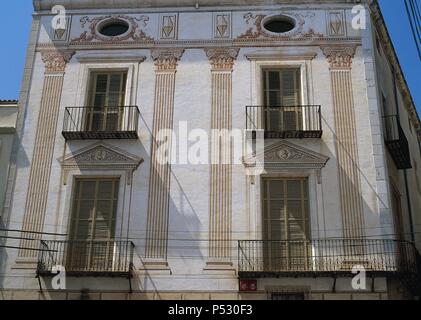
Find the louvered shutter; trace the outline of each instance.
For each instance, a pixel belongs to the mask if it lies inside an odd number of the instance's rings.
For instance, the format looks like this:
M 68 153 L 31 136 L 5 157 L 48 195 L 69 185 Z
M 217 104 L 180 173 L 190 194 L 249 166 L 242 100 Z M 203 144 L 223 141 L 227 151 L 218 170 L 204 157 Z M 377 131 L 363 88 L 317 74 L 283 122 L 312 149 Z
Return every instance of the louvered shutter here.
M 264 76 L 264 89 L 265 105 L 268 107 L 265 112 L 265 129 L 269 131 L 292 131 L 301 130 L 303 125 L 302 113 L 301 104 L 301 100 L 300 96 L 301 92 L 300 74 L 300 70 L 296 68 L 284 68 L 282 69 L 265 71 Z
M 92 82 L 89 102 L 90 101 L 93 108 L 89 117 L 88 130 L 95 131 L 118 131 L 121 120 L 121 111 L 120 107 L 124 106 L 127 76 L 127 72 L 112 72 L 110 73 L 93 73 L 91 79 L 91 84 Z
M 69 248 L 68 259 L 68 266 L 70 271 L 98 271 L 109 270 L 112 265 L 112 259 L 114 247 L 111 241 L 114 237 L 118 197 L 118 187 L 119 183 L 118 179 L 101 179 L 95 180 L 81 179 L 75 181 L 75 188 L 72 212 L 71 235 L 71 244 Z
M 307 242 L 309 235 L 309 223 L 307 179 L 276 179 L 268 178 L 263 181 L 264 234 L 265 244 L 263 249 L 264 251 L 265 269 L 272 271 L 301 270 L 307 266 L 308 262 L 308 252 L 309 248 Z
M 301 103 L 300 98 L 300 87 L 299 74 L 298 70 L 294 69 L 286 69 L 281 71 L 282 82 L 281 93 L 282 105 L 285 107 L 292 107 L 290 108 L 284 108 L 283 111 L 283 123 L 282 123 L 284 131 L 294 131 L 302 129 L 302 111 L 301 107 L 299 107 Z

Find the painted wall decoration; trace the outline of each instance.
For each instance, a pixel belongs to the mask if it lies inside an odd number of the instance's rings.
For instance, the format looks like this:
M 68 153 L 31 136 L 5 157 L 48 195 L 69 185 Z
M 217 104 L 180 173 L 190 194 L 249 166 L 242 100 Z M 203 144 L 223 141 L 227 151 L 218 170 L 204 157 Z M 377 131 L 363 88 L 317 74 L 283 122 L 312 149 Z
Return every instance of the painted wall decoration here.
M 245 33 L 242 34 L 236 39 L 241 40 L 274 39 L 285 39 L 297 37 L 311 38 L 316 37 L 323 37 L 324 35 L 316 31 L 310 27 L 305 32 L 304 27 L 309 19 L 315 18 L 315 14 L 310 12 L 301 14 L 302 13 L 296 13 L 290 12 L 286 13 L 266 14 L 256 14 L 249 12 L 243 16 L 245 23 L 251 27 L 247 29 Z M 265 21 L 271 17 L 278 16 L 276 15 L 281 15 L 291 19 L 295 21 L 295 26 L 293 30 L 280 34 L 274 34 L 265 30 L 263 26 Z
M 178 35 L 178 15 L 176 14 L 171 14 L 167 15 L 162 15 L 160 19 L 160 34 L 159 38 L 162 39 L 177 39 Z
M 231 26 L 232 22 L 231 15 L 230 13 L 215 13 L 213 18 L 214 20 L 214 28 L 213 26 L 214 34 L 214 38 L 230 38 L 231 36 Z
M 327 13 L 328 35 L 331 36 L 345 36 L 346 34 L 346 27 L 345 23 L 344 12 L 342 11 L 331 11 Z
M 108 16 L 102 16 L 94 18 L 86 16 L 80 19 L 81 26 L 85 31 L 77 38 L 71 40 L 71 44 L 82 44 L 96 41 L 103 42 L 117 42 L 129 40 L 148 42 L 153 42 L 154 40 L 152 37 L 148 36 L 142 28 L 146 27 L 150 17 L 143 15 L 139 16 L 115 15 L 110 15 Z M 105 23 L 111 23 L 114 21 L 123 21 L 127 23 L 129 27 L 127 32 L 119 36 L 111 37 L 105 36 L 99 33 L 98 27 Z

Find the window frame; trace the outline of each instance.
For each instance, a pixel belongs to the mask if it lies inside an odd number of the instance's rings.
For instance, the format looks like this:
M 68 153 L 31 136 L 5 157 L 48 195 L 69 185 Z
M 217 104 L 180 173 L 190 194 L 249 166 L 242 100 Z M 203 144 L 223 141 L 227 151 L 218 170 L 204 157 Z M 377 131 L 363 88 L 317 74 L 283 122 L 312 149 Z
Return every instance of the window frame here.
M 95 181 L 96 185 L 95 198 L 89 200 L 93 200 L 95 203 L 102 199 L 97 199 L 98 187 L 99 182 L 104 181 L 109 181 L 117 184 L 117 188 L 113 189 L 113 197 L 112 201 L 116 201 L 116 207 L 115 211 L 111 220 L 114 220 L 113 226 L 110 237 L 108 237 L 108 241 L 114 239 L 117 226 L 118 203 L 119 201 L 119 192 L 121 181 L 120 177 L 113 176 L 107 177 L 103 176 L 99 177 L 76 177 L 73 184 L 72 189 L 71 208 L 69 216 L 70 217 L 69 226 L 69 230 L 68 234 L 71 241 L 73 239 L 78 240 L 72 236 L 76 235 L 78 229 L 73 230 L 75 221 L 80 221 L 80 210 L 77 210 L 77 218 L 74 218 L 76 201 L 78 202 L 77 206 L 80 208 L 80 202 L 80 198 L 76 199 L 77 196 L 76 191 L 82 192 L 78 189 L 77 191 L 78 183 L 82 182 L 91 181 L 91 182 Z M 95 210 L 93 221 L 96 221 L 97 215 L 96 217 L 97 210 Z M 92 241 L 96 240 L 93 232 L 91 238 Z M 92 223 L 92 229 L 94 230 L 95 223 Z
M 275 57 L 273 52 L 252 54 L 246 55 L 251 62 L 252 83 L 251 86 L 251 106 L 265 106 L 264 87 L 264 71 L 269 69 L 296 68 L 300 70 L 300 83 L 301 87 L 300 92 L 300 97 L 301 105 L 314 105 L 314 90 L 313 85 L 312 62 L 314 55 L 306 52 L 302 54 L 299 53 L 297 56 L 290 56 L 286 55 L 283 59 Z M 259 129 L 263 129 L 264 127 L 263 117 L 260 118 L 257 124 Z M 304 120 L 303 123 L 307 123 Z
M 74 196 L 74 187 L 76 179 L 98 179 L 102 178 L 109 179 L 115 178 L 120 180 L 118 195 L 115 235 L 116 238 L 122 238 L 126 237 L 130 227 L 130 214 L 126 205 L 128 200 L 127 197 L 127 188 L 131 186 L 128 183 L 130 178 L 127 176 L 127 172 L 123 170 L 94 169 L 90 170 L 78 169 L 68 173 L 69 175 L 68 181 L 65 185 L 64 191 L 61 197 L 61 201 L 64 205 L 61 207 L 59 220 L 61 220 L 59 231 L 64 234 L 70 235 L 72 207 Z
M 80 72 L 79 71 L 78 86 L 76 96 L 76 102 L 77 106 L 87 106 L 89 103 L 89 81 L 92 73 L 97 72 L 127 72 L 125 97 L 124 106 L 137 106 L 139 74 L 140 65 L 143 60 L 139 57 L 137 61 L 129 62 L 125 62 L 126 58 L 128 60 L 130 59 L 125 57 L 124 61 L 118 62 L 107 61 L 113 56 L 102 56 L 100 55 L 91 57 L 87 55 L 78 58 L 79 62 Z M 115 61 L 119 61 L 119 56 L 115 56 Z
M 262 187 L 263 191 L 262 196 L 262 201 L 263 213 L 262 217 L 263 221 L 264 236 L 266 239 L 266 232 L 267 224 L 270 224 L 269 220 L 275 220 L 268 217 L 269 213 L 265 209 L 265 202 L 269 202 L 273 201 L 273 198 L 267 197 L 267 192 L 265 192 L 265 185 L 269 181 L 282 181 L 284 190 L 286 186 L 288 181 L 301 181 L 301 193 L 300 198 L 291 200 L 288 196 L 288 192 L 284 192 L 283 200 L 279 200 L 284 202 L 284 209 L 288 206 L 285 202 L 292 201 L 301 201 L 302 209 L 307 212 L 301 212 L 303 216 L 302 216 L 300 220 L 306 221 L 305 226 L 306 232 L 304 241 L 311 239 L 311 229 L 310 212 L 309 181 L 308 177 L 263 177 L 262 180 Z M 284 227 L 285 228 L 284 233 L 286 237 L 285 241 L 290 241 L 289 236 L 289 229 L 288 227 L 289 217 L 287 212 L 285 212 L 285 216 L 279 220 L 285 220 Z M 306 190 L 303 189 L 303 184 L 304 186 Z M 305 201 L 307 203 L 305 206 Z
M 278 270 L 280 267 L 283 270 L 295 270 L 297 259 L 302 259 L 303 265 L 300 266 L 307 270 L 311 262 L 310 260 L 312 248 L 310 240 L 311 238 L 311 228 L 310 195 L 310 185 L 308 177 L 262 177 L 261 182 L 262 231 L 262 237 L 265 242 L 263 251 L 265 268 L 271 271 Z M 299 181 L 301 190 L 299 201 L 301 202 L 302 216 L 300 220 L 304 223 L 305 233 L 303 239 L 290 239 L 290 219 L 287 210 L 287 203 L 295 200 L 289 200 L 287 188 L 288 181 Z M 284 216 L 277 219 L 272 219 L 271 215 L 270 206 L 273 198 L 267 197 L 266 186 L 268 181 L 277 181 L 282 181 L 284 193 L 283 200 L 278 200 L 284 202 Z M 272 225 L 273 221 L 281 221 L 280 225 L 284 228 L 284 238 L 274 239 L 271 235 Z M 296 255 L 297 249 L 304 254 L 302 257 Z M 269 202 L 269 210 L 266 210 L 267 206 L 266 202 Z M 275 253 L 275 259 L 273 256 Z
M 297 67 L 279 67 L 277 68 L 263 68 L 262 71 L 262 97 L 264 101 L 263 105 L 266 107 L 260 111 L 262 111 L 260 118 L 263 123 L 260 124 L 263 129 L 270 131 L 288 131 L 292 129 L 288 120 L 287 114 L 294 114 L 295 122 L 293 130 L 301 130 L 305 129 L 305 125 L 307 122 L 305 120 L 306 113 L 299 107 L 303 105 L 302 100 L 302 88 L 301 69 Z M 272 106 L 270 102 L 270 93 L 274 91 L 279 93 L 279 99 L 283 101 L 284 81 L 282 74 L 285 70 L 294 71 L 294 89 L 298 89 L 295 95 L 296 104 L 289 106 L 282 102 L 279 104 Z M 270 81 L 269 77 L 271 72 L 279 74 L 279 90 L 271 89 Z M 277 125 L 272 129 L 273 124 L 271 120 L 271 115 L 277 115 Z M 275 109 L 271 109 L 271 107 L 275 108 L 280 107 L 279 112 Z
M 125 108 L 119 108 L 126 106 L 125 102 L 127 91 L 128 70 L 110 70 L 108 71 L 91 71 L 89 77 L 87 85 L 88 86 L 85 106 L 90 108 L 84 111 L 85 127 L 86 131 L 94 131 L 93 126 L 95 117 L 100 120 L 100 131 L 109 131 L 108 127 L 110 116 L 117 115 L 117 120 L 115 124 L 115 130 L 119 131 L 123 124 Z M 114 75 L 120 75 L 120 80 L 119 101 L 118 105 L 109 105 L 111 78 Z M 107 75 L 107 87 L 104 92 L 105 98 L 104 105 L 100 106 L 96 106 L 95 103 L 96 97 L 98 93 L 97 89 L 98 77 L 102 75 Z
M 87 271 L 94 271 L 98 266 L 94 259 L 96 250 L 98 250 L 97 246 L 104 241 L 106 258 L 109 264 L 105 269 L 112 268 L 114 261 L 115 248 L 112 243 L 117 238 L 116 233 L 118 229 L 118 215 L 120 199 L 120 191 L 122 180 L 120 176 L 79 176 L 74 178 L 71 188 L 71 193 L 69 209 L 68 226 L 67 225 L 68 234 L 67 238 L 70 242 L 65 253 L 66 264 L 71 270 L 76 267 L 76 271 L 83 271 L 83 267 Z M 92 217 L 91 236 L 86 239 L 81 239 L 75 235 L 77 234 L 79 229 L 75 228 L 75 224 L 80 222 L 80 202 L 82 199 L 78 198 L 77 191 L 80 195 L 81 189 L 78 189 L 78 182 L 95 181 L 95 195 L 93 200 L 96 204 L 99 200 L 97 196 L 99 183 L 102 181 L 111 181 L 115 184 L 113 187 L 113 200 L 109 201 L 116 201 L 115 206 L 115 211 L 111 220 L 114 220 L 112 229 L 107 239 L 103 238 L 95 238 L 95 223 L 97 216 L 97 210 L 94 210 L 94 216 Z M 86 257 L 82 258 L 78 257 L 74 260 L 74 255 L 82 247 L 86 252 Z M 79 208 L 75 212 L 75 205 Z M 104 253 L 104 248 L 99 251 Z M 105 266 L 100 265 L 100 268 Z

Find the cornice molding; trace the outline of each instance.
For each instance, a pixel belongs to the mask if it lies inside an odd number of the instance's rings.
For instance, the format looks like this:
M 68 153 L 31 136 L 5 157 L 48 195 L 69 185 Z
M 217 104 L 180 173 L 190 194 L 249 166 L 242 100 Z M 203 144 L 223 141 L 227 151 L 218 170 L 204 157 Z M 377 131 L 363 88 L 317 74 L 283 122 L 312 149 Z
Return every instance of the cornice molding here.
M 77 61 L 81 63 L 104 62 L 134 62 L 141 63 L 145 61 L 147 57 L 143 55 L 137 53 L 131 54 L 133 53 L 123 53 L 125 54 L 119 53 L 115 54 L 111 53 L 89 53 L 87 54 L 78 54 L 76 57 Z
M 36 51 L 49 50 L 54 50 L 58 48 L 65 50 L 69 49 L 81 51 L 84 50 L 105 50 L 110 49 L 115 50 L 119 49 L 123 50 L 132 49 L 169 49 L 167 47 L 185 49 L 233 47 L 240 48 L 261 47 L 274 48 L 298 46 L 334 46 L 338 45 L 357 46 L 361 46 L 361 38 L 356 37 L 314 38 L 296 37 L 298 38 L 290 38 L 276 39 L 272 38 L 264 39 L 266 38 L 252 40 L 236 39 L 219 39 L 187 40 L 166 40 L 164 41 L 156 40 L 152 42 L 146 42 L 142 40 L 112 41 L 100 41 L 72 44 L 54 45 L 46 42 L 37 44 Z
M 256 51 L 249 53 L 245 55 L 248 60 L 252 61 L 257 60 L 261 61 L 268 60 L 283 60 L 281 61 L 290 60 L 313 60 L 318 54 L 316 50 L 312 48 L 295 48 L 291 50 L 287 48 L 278 48 L 274 50 L 264 50 Z
M 34 7 L 36 11 L 46 10 L 50 11 L 54 5 L 64 5 L 68 10 L 89 9 L 96 9 L 100 8 L 105 9 L 125 9 L 148 8 L 177 7 L 194 8 L 194 3 L 190 0 L 120 0 L 116 1 L 102 0 L 57 0 L 53 1 L 41 0 L 34 0 Z M 314 5 L 315 0 L 279 0 L 274 3 L 274 1 L 264 0 L 206 0 L 206 4 L 202 2 L 203 6 L 231 6 L 235 7 L 242 6 L 250 7 L 251 6 L 280 4 L 287 5 Z M 354 4 L 354 1 L 348 0 L 324 0 L 320 3 L 325 3 L 328 5 L 350 5 Z M 362 0 L 363 3 L 370 0 Z

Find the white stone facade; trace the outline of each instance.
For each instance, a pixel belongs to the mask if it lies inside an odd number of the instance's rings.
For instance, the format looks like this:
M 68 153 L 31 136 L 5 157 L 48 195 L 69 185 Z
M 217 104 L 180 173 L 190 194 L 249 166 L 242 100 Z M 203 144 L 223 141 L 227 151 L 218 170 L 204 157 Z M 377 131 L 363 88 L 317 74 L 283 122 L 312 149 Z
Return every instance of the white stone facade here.
M 269 291 L 303 292 L 311 299 L 385 299 L 404 295 L 388 286 L 385 276 L 376 278 L 373 286 L 362 292 L 352 290 L 350 278 L 339 278 L 333 294 L 333 278 L 257 278 L 257 292 L 239 292 L 238 267 L 238 240 L 263 240 L 262 177 L 308 177 L 311 239 L 353 238 L 396 239 L 391 199 L 391 182 L 401 191 L 404 240 L 413 241 L 421 248 L 421 189 L 420 123 L 399 69 L 397 90 L 402 126 L 409 142 L 413 169 L 407 170 L 409 197 L 412 215 L 410 220 L 403 172 L 397 169 L 384 143 L 381 91 L 393 101 L 392 77 L 388 66 L 395 57 L 389 48 L 379 59 L 375 37 L 388 49 L 391 40 L 382 34 L 382 26 L 371 23 L 370 17 L 378 15 L 378 6 L 362 1 L 367 11 L 368 26 L 363 31 L 352 28 L 354 1 L 253 1 L 254 6 L 245 1 L 205 1 L 196 8 L 194 1 L 160 1 L 160 5 L 131 1 L 54 1 L 67 9 L 67 29 L 57 34 L 51 26 L 53 18 L 50 1 L 35 1 L 36 8 L 20 102 L 22 110 L 17 124 L 23 129 L 12 158 L 18 170 L 6 187 L 13 191 L 13 198 L 3 206 L 4 223 L 7 228 L 43 232 L 43 236 L 33 232 L 34 240 L 7 239 L 7 246 L 39 249 L 39 240 L 65 240 L 65 237 L 45 234 L 68 234 L 75 177 L 120 177 L 115 237 L 132 241 L 135 246 L 132 293 L 128 293 L 128 280 L 119 278 L 68 278 L 66 291 L 52 291 L 50 278 L 40 278 L 44 293 L 39 295 L 36 274 L 38 251 L 3 249 L 0 281 L 3 297 L 20 299 L 79 298 L 82 290 L 90 290 L 91 298 L 142 299 L 224 299 L 266 299 Z M 175 164 L 157 169 L 159 178 L 166 183 L 161 189 L 152 177 L 154 129 L 172 126 L 177 133 L 181 132 L 180 124 L 185 121 L 190 129 L 246 129 L 246 106 L 263 105 L 262 70 L 268 68 L 295 67 L 300 68 L 302 105 L 321 105 L 323 136 L 319 139 L 281 139 L 266 141 L 266 145 L 275 144 L 274 151 L 297 150 L 305 164 L 276 160 L 274 166 L 266 166 L 260 176 L 250 176 L 244 163 L 212 171 L 212 166 Z M 127 70 L 125 106 L 139 106 L 138 140 L 105 140 L 67 141 L 61 136 L 66 107 L 84 106 L 87 99 L 89 74 L 96 70 Z M 103 37 L 95 31 L 107 17 L 119 17 L 130 24 L 127 36 L 112 39 Z M 267 33 L 261 26 L 261 22 L 280 13 L 296 21 L 296 28 L 283 36 Z M 220 210 L 212 210 L 211 202 L 223 203 Z M 216 182 L 226 186 L 221 189 L 212 189 Z M 107 157 L 97 156 L 96 150 L 107 153 Z M 80 162 L 74 160 L 78 154 L 86 159 Z

